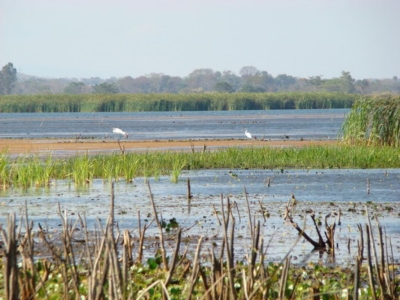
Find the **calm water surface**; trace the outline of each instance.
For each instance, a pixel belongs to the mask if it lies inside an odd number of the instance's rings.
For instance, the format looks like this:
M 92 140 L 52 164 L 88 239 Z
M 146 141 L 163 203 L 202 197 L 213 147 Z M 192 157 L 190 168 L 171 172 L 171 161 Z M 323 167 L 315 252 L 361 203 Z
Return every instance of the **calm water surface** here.
M 287 137 L 294 139 L 336 139 L 345 116 L 350 111 L 347 109 L 329 109 L 325 110 L 294 110 L 244 111 L 169 112 L 108 113 L 0 113 L 0 121 L 1 127 L 0 138 L 74 138 L 78 136 L 91 139 L 120 138 L 111 132 L 113 127 L 121 128 L 128 133 L 131 140 L 158 140 L 181 139 L 218 139 L 245 138 L 244 133 L 246 127 L 255 137 L 275 140 Z

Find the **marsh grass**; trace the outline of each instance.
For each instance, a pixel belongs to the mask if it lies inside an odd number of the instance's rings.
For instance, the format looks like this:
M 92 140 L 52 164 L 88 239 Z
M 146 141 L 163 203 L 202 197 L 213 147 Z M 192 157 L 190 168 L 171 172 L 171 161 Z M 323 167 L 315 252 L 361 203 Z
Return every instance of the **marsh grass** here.
M 301 148 L 292 147 L 282 148 L 263 147 L 235 148 L 230 148 L 214 151 L 195 151 L 189 152 L 159 151 L 140 153 L 119 153 L 91 155 L 87 153 L 67 158 L 55 158 L 50 156 L 43 158 L 25 155 L 12 159 L 4 152 L 0 157 L 0 182 L 4 188 L 15 187 L 46 186 L 51 180 L 68 179 L 78 185 L 84 185 L 91 182 L 93 178 L 101 178 L 106 181 L 123 180 L 130 182 L 136 177 L 157 178 L 162 175 L 170 175 L 172 181 L 178 180 L 182 170 L 211 169 L 273 169 L 296 168 L 350 168 L 354 169 L 363 168 L 400 168 L 400 154 L 397 148 L 385 146 L 373 146 L 338 144 L 333 146 L 313 146 Z
M 367 97 L 359 99 L 354 105 L 351 111 L 346 118 L 342 126 L 341 133 L 345 142 L 358 145 L 360 144 L 390 146 L 400 148 L 400 96 L 387 95 L 385 96 Z
M 323 92 L 316 93 L 302 92 L 284 92 L 280 93 L 213 93 L 191 94 L 119 94 L 109 95 L 91 94 L 69 95 L 64 94 L 50 95 L 0 95 L 0 112 L 16 113 L 21 112 L 30 112 L 34 113 L 45 112 L 129 112 L 152 111 L 206 111 L 229 110 L 258 110 L 281 109 L 317 109 L 340 108 L 350 108 L 359 96 L 352 94 L 331 93 Z
M 395 272 L 391 243 L 378 224 L 377 240 L 368 215 L 365 233 L 359 224 L 360 234 L 359 245 L 354 267 L 322 265 L 310 263 L 301 267 L 292 266 L 290 253 L 279 263 L 267 262 L 267 247 L 260 233 L 261 222 L 250 209 L 247 197 L 247 220 L 251 248 L 242 260 L 235 253 L 235 225 L 238 217 L 230 200 L 221 196 L 221 241 L 209 249 L 203 249 L 204 238 L 185 236 L 180 226 L 171 233 L 166 231 L 149 186 L 149 196 L 154 218 L 158 232 L 156 248 L 145 246 L 144 235 L 149 225 L 141 226 L 139 221 L 139 241 L 130 235 L 131 230 L 120 232 L 114 220 L 114 195 L 111 187 L 110 210 L 106 225 L 99 223 L 93 231 L 87 227 L 85 216 L 71 217 L 67 210 L 58 206 L 62 226 L 58 237 L 40 226 L 36 233 L 34 223 L 29 221 L 27 204 L 25 204 L 25 214 L 18 223 L 14 212 L 9 215 L 6 228 L 0 227 L 0 232 L 4 245 L 4 255 L 0 262 L 0 268 L 3 275 L 0 279 L 0 293 L 7 299 L 191 299 L 331 299 L 399 299 L 399 279 Z M 185 239 L 192 239 L 193 246 L 182 250 L 180 246 Z M 47 249 L 45 258 L 38 256 L 38 245 Z M 143 246 L 149 251 L 147 260 L 143 256 Z M 168 248 L 164 241 L 168 236 Z M 295 248 L 297 241 L 291 241 Z

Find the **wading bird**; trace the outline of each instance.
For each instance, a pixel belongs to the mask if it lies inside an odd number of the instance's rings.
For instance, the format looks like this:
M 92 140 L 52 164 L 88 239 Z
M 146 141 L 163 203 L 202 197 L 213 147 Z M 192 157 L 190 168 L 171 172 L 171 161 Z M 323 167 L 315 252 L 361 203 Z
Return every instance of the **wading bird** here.
M 124 136 L 126 138 L 128 138 L 128 134 L 122 130 L 118 128 L 113 128 L 113 133 L 120 134 Z
M 248 138 L 252 139 L 252 137 L 251 133 L 246 130 L 248 129 L 245 129 L 245 134 Z

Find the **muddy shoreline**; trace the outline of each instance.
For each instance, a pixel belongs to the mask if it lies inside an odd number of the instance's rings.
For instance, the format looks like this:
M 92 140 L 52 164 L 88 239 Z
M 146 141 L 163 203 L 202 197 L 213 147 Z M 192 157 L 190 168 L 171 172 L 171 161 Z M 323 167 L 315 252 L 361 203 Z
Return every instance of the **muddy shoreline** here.
M 150 141 L 146 140 L 119 140 L 108 140 L 104 139 L 98 140 L 70 139 L 0 139 L 0 147 L 1 151 L 11 154 L 16 154 L 61 153 L 82 153 L 87 151 L 91 151 L 97 153 L 101 152 L 120 151 L 120 147 L 124 148 L 126 152 L 139 151 L 147 151 L 152 150 L 156 151 L 163 150 L 188 150 L 201 148 L 214 149 L 230 147 L 302 147 L 314 145 L 332 145 L 337 143 L 337 141 L 329 140 L 292 140 L 288 139 L 282 140 L 260 140 L 238 139 L 215 139 L 193 140 L 154 140 Z

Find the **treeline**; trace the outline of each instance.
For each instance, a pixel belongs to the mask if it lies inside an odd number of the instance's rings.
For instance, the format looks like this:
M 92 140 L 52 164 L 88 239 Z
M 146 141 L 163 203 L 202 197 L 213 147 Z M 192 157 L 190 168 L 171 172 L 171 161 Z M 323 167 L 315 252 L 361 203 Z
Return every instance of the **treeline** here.
M 350 72 L 342 71 L 337 78 L 324 78 L 320 75 L 303 78 L 295 77 L 285 74 L 273 76 L 266 71 L 262 71 L 253 66 L 241 67 L 238 75 L 230 71 L 215 71 L 209 68 L 197 69 L 184 77 L 172 76 L 159 73 L 153 73 L 137 77 L 125 76 L 126 77 L 102 79 L 98 77 L 86 78 L 42 78 L 18 74 L 18 80 L 12 85 L 12 89 L 4 90 L 4 94 L 112 94 L 116 93 L 129 94 L 150 94 L 154 93 L 181 94 L 206 93 L 210 92 L 229 93 L 251 93 L 274 92 L 329 92 L 363 94 L 392 93 L 400 93 L 400 80 L 395 76 L 389 79 L 361 79 L 357 80 L 351 76 Z
M 259 110 L 282 109 L 316 109 L 339 108 L 350 108 L 360 96 L 353 94 L 327 93 L 317 93 L 283 92 L 281 93 L 214 93 L 192 94 L 100 94 L 54 95 L 10 95 L 0 96 L 0 112 L 7 113 L 38 112 L 130 112 L 153 111 L 206 111 L 229 110 Z

